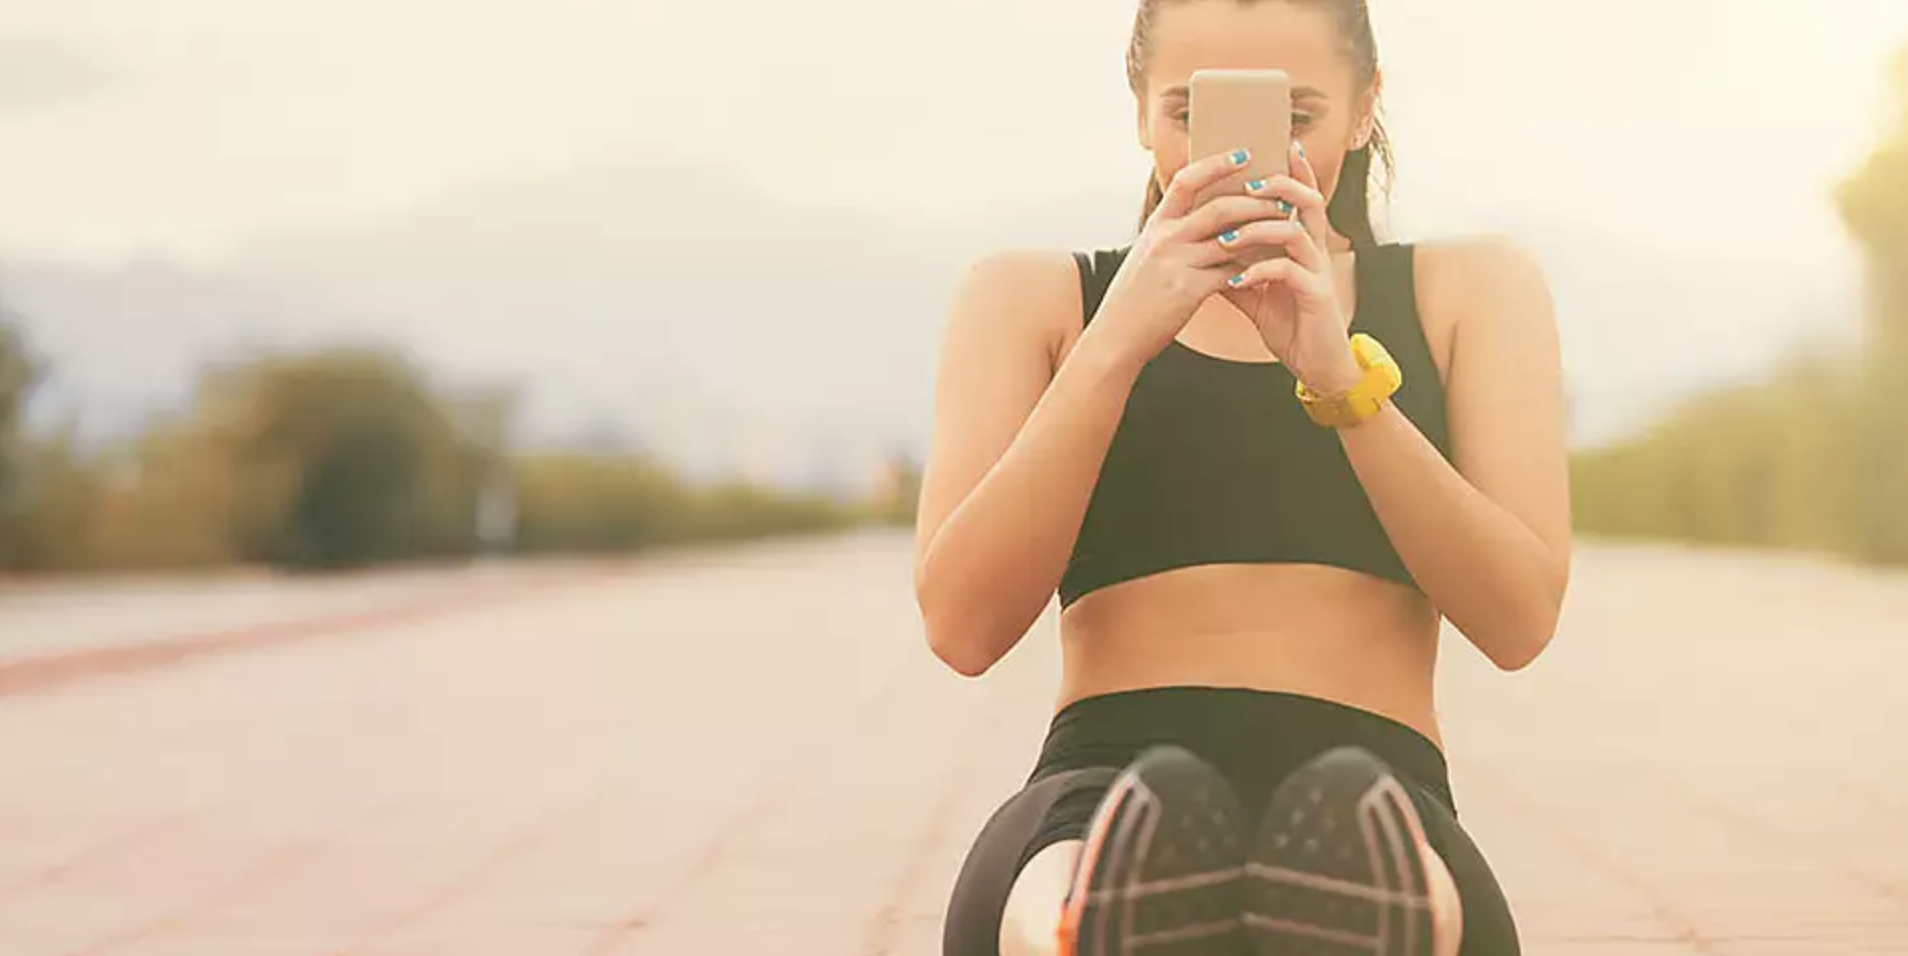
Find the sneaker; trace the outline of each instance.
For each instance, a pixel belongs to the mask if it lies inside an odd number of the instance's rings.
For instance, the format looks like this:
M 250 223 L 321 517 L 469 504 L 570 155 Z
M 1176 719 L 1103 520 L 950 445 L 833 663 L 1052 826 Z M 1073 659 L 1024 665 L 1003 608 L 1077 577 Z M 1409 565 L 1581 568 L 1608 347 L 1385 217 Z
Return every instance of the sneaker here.
M 1421 822 L 1408 794 L 1387 767 L 1363 750 L 1341 747 L 1300 768 L 1275 790 L 1250 852 L 1244 921 L 1259 956 L 1431 956 L 1434 950 L 1433 927 Z
M 1246 951 L 1241 914 L 1247 829 L 1246 814 L 1231 787 L 1215 770 L 1185 750 L 1168 746 L 1147 750 L 1117 778 L 1100 803 L 1088 832 L 1058 932 L 1060 956 L 1105 956 L 1143 952 L 1149 956 L 1240 956 Z

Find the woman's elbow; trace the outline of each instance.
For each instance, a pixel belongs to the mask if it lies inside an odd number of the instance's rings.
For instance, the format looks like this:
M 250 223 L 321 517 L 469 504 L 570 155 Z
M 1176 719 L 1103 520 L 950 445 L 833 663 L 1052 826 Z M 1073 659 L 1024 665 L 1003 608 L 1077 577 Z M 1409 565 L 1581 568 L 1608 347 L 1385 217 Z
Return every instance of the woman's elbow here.
M 1486 655 L 1499 670 L 1506 673 L 1515 673 L 1526 669 L 1538 659 L 1551 643 L 1557 631 L 1561 612 L 1561 596 L 1555 599 L 1547 598 L 1537 602 L 1523 614 L 1516 615 L 1493 641 L 1486 643 Z
M 915 584 L 915 595 L 929 648 L 940 661 L 963 677 L 976 678 L 986 673 L 998 660 L 1000 655 L 987 652 L 989 643 L 979 638 L 981 628 L 974 614 L 962 609 L 970 603 L 942 593 L 925 574 L 917 573 Z
M 1514 641 L 1506 642 L 1496 645 L 1486 656 L 1502 673 L 1515 673 L 1524 670 L 1537 660 L 1549 643 L 1549 635 L 1526 636 Z
M 972 620 L 970 615 L 963 615 L 950 620 L 949 615 L 933 613 L 927 606 L 923 606 L 923 619 L 928 647 L 940 661 L 961 676 L 968 678 L 978 678 L 988 672 L 1002 656 L 989 650 L 993 643 L 985 640 L 978 623 Z
M 929 647 L 938 659 L 949 668 L 964 678 L 975 679 L 984 676 L 998 660 L 991 656 L 975 651 L 973 643 L 937 638 L 936 632 L 930 629 L 928 636 Z

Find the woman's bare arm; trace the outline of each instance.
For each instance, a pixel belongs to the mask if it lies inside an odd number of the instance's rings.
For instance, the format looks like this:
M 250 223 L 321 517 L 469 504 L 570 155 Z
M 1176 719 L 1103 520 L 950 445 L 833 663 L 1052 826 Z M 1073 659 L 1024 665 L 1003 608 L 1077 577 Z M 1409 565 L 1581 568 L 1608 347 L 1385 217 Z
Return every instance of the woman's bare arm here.
M 1200 192 L 1251 160 L 1244 150 L 1192 162 L 1175 175 L 1158 207 L 1128 251 L 1094 318 L 1063 358 L 1061 344 L 1083 316 L 1079 275 L 1068 254 L 1012 253 L 986 258 L 969 272 L 951 309 L 938 370 L 934 435 L 917 518 L 915 583 L 930 645 L 942 660 L 963 675 L 978 676 L 1006 655 L 1045 609 L 1062 577 L 1108 449 L 1139 371 L 1179 332 L 1202 301 L 1225 288 L 1231 257 L 1249 241 L 1221 242 L 1239 224 L 1283 215 L 1273 200 L 1229 195 L 1198 203 Z
M 1394 405 L 1366 424 L 1339 433 L 1360 481 L 1404 563 L 1439 610 L 1499 668 L 1517 671 L 1534 661 L 1554 636 L 1570 574 L 1571 522 L 1558 333 L 1546 281 L 1534 259 L 1500 240 L 1431 245 L 1420 250 L 1421 295 L 1425 308 L 1458 316 L 1447 393 L 1454 456 L 1448 462 Z
M 1067 254 L 1009 253 L 989 257 L 971 269 L 956 297 L 946 329 L 937 376 L 932 448 L 922 487 L 916 531 L 915 585 L 931 648 L 946 664 L 965 676 L 979 676 L 1009 652 L 1048 605 L 1065 568 L 1099 472 L 1138 368 L 1087 333 L 1063 361 L 1059 356 L 1065 321 L 1078 321 L 1082 306 L 1077 271 Z

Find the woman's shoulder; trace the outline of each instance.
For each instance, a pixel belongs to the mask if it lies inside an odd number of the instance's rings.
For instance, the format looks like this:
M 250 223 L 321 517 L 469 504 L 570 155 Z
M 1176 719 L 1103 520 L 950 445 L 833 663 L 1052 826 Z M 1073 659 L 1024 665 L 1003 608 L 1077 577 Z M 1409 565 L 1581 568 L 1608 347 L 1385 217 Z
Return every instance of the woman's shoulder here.
M 1548 281 L 1541 261 L 1530 248 L 1514 238 L 1503 234 L 1485 234 L 1412 241 L 1417 303 L 1428 330 L 1437 329 L 1452 333 L 1459 324 L 1498 320 L 1500 316 L 1530 316 L 1537 305 L 1548 306 Z
M 1057 350 L 1064 348 L 1081 327 L 1085 292 L 1079 257 L 1084 254 L 1090 261 L 1093 254 L 1061 249 L 1007 248 L 985 252 L 969 262 L 957 286 L 950 322 L 983 327 L 990 335 L 1020 337 L 1033 336 Z
M 1394 256 L 1392 270 L 1404 264 L 1419 323 L 1436 365 L 1448 381 L 1452 372 L 1460 330 L 1501 321 L 1502 317 L 1525 316 L 1548 304 L 1547 284 L 1536 256 L 1514 239 L 1499 233 L 1445 237 L 1388 240 L 1376 249 L 1381 255 Z
M 1529 247 L 1512 235 L 1500 233 L 1475 234 L 1429 238 L 1397 243 L 1415 249 L 1420 265 L 1431 264 L 1434 269 L 1480 270 L 1531 269 L 1540 267 L 1539 261 Z
M 1076 253 L 1066 250 L 1012 247 L 986 251 L 973 259 L 967 265 L 962 285 L 965 290 L 978 286 L 987 291 L 1046 292 L 1059 283 L 1072 281 L 1076 270 Z
M 1413 249 L 1420 301 L 1455 304 L 1480 292 L 1508 285 L 1523 287 L 1546 284 L 1542 263 L 1528 247 L 1513 237 L 1501 234 L 1482 234 L 1416 241 L 1408 244 Z

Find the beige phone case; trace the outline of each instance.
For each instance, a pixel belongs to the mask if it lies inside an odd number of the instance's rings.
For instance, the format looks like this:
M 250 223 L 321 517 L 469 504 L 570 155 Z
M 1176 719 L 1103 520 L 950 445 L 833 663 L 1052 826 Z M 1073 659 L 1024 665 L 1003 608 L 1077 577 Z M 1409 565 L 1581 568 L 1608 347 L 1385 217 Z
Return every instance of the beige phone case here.
M 1203 70 L 1195 72 L 1190 80 L 1189 119 L 1189 162 L 1244 147 L 1252 153 L 1249 164 L 1199 194 L 1200 204 L 1220 195 L 1245 193 L 1245 182 L 1289 173 L 1292 107 L 1289 75 L 1279 70 Z M 1242 251 L 1235 261 L 1245 265 L 1286 255 L 1281 249 L 1256 248 Z

